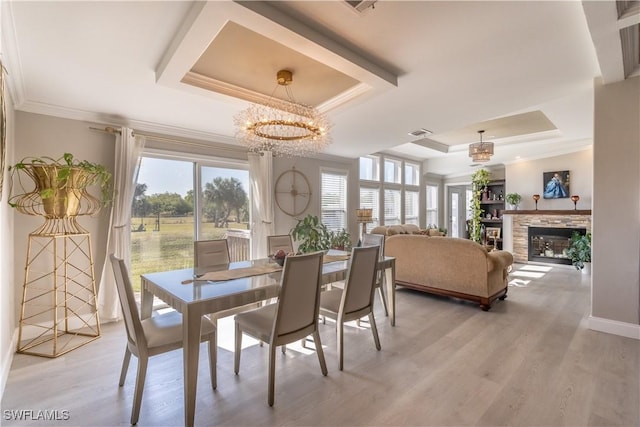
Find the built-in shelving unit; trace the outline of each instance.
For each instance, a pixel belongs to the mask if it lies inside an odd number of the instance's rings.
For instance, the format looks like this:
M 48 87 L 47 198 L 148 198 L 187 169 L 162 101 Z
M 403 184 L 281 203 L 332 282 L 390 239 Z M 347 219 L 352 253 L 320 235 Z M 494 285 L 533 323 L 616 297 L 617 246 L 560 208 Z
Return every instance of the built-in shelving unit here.
M 492 180 L 486 187 L 486 191 L 482 193 L 482 198 L 480 203 L 483 214 L 483 218 L 481 222 L 485 227 L 485 231 L 497 228 L 499 234 L 497 239 L 492 238 L 487 231 L 486 240 L 489 245 L 495 243 L 498 249 L 502 249 L 502 216 L 505 209 L 505 180 Z

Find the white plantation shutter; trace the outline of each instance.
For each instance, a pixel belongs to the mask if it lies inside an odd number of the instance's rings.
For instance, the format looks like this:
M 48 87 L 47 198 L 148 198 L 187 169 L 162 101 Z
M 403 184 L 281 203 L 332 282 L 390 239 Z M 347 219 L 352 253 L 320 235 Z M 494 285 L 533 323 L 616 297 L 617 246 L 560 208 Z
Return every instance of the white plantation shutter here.
M 392 225 L 401 224 L 401 194 L 400 190 L 394 190 L 384 189 L 384 205 L 385 221 L 385 225 Z
M 379 188 L 372 188 L 360 187 L 360 199 L 359 208 L 372 209 L 373 222 L 368 225 L 369 228 L 377 227 L 380 223 L 379 196 Z
M 331 231 L 337 231 L 343 228 L 347 228 L 346 214 L 347 202 L 347 174 L 342 172 L 322 172 L 321 177 L 321 222 Z
M 412 224 L 419 225 L 419 191 L 405 191 L 405 218 L 404 223 L 408 224 Z
M 426 222 L 427 226 L 438 226 L 438 186 L 434 185 L 426 185 Z

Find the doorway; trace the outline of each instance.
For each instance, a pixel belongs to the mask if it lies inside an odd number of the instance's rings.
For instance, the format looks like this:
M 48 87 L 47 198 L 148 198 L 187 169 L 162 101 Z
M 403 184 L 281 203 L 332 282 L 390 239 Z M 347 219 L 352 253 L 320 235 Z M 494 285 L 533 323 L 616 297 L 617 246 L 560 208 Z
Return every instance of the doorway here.
M 460 185 L 458 186 L 449 186 L 447 192 L 448 208 L 448 222 L 449 236 L 460 238 L 468 238 L 467 232 L 466 221 L 470 216 L 470 212 L 468 200 L 471 200 L 471 190 L 469 185 Z

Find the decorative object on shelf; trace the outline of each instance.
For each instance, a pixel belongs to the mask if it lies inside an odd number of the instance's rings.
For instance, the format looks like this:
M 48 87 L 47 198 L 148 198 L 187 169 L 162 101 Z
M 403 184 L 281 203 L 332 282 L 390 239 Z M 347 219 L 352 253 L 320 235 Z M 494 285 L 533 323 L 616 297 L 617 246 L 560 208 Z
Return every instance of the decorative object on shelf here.
M 535 194 L 532 196 L 535 203 L 535 210 L 539 209 L 538 208 L 537 206 L 538 202 L 539 198 L 540 200 L 540 196 L 539 194 Z
M 574 210 L 577 210 L 577 202 L 579 201 L 580 197 L 577 195 L 573 195 L 572 194 L 571 199 L 574 203 Z
M 274 189 L 276 204 L 281 211 L 290 216 L 295 217 L 304 213 L 310 204 L 311 194 L 310 184 L 306 176 L 301 172 L 292 167 L 292 169 L 282 172 L 275 182 Z
M 522 198 L 520 194 L 516 193 L 511 193 L 507 194 L 506 199 L 507 203 L 508 203 L 514 207 L 514 210 L 517 210 L 520 202 Z
M 568 170 L 563 171 L 543 172 L 543 178 L 544 185 L 543 190 L 543 198 L 547 199 L 554 198 L 569 198 L 570 189 L 570 174 Z
M 366 232 L 366 228 L 367 224 L 373 222 L 373 209 L 367 208 L 363 208 L 359 209 L 356 209 L 356 221 L 360 224 L 362 224 L 362 237 Z
M 480 135 L 480 141 L 469 145 L 469 157 L 471 157 L 473 162 L 484 162 L 489 161 L 494 153 L 494 142 L 483 142 L 482 137 L 485 130 L 479 130 L 478 132 Z
M 488 238 L 493 238 L 497 239 L 501 238 L 501 228 L 499 227 L 487 227 L 485 230 L 486 234 Z
M 85 161 L 76 161 L 71 153 L 65 153 L 61 158 L 55 159 L 48 157 L 26 158 L 10 167 L 12 184 L 17 180 L 18 184 L 9 186 L 18 190 L 20 194 L 9 194 L 9 204 L 23 214 L 45 217 L 44 224 L 29 234 L 18 335 L 17 352 L 46 357 L 57 357 L 98 338 L 100 334 L 90 233 L 78 224 L 77 217 L 81 215 L 94 215 L 111 200 L 110 182 L 111 174 L 101 165 Z M 98 185 L 101 189 L 101 198 L 89 194 L 88 187 Z M 22 180 L 23 176 L 33 180 L 34 188 L 27 191 Z M 38 329 L 37 336 L 23 336 L 23 330 Z
M 489 180 L 490 174 L 486 169 L 479 169 L 472 174 L 472 189 L 473 193 L 472 204 L 472 215 L 469 233 L 470 239 L 478 243 L 482 243 L 483 236 L 481 230 L 481 222 L 483 218 L 483 210 L 481 205 L 482 193 L 483 189 L 489 184 L 490 178 Z
M 234 117 L 234 123 L 236 127 L 236 136 L 241 143 L 248 147 L 251 152 L 271 151 L 275 156 L 298 157 L 305 157 L 319 152 L 326 148 L 331 142 L 329 131 L 330 125 L 326 116 L 313 107 L 296 102 L 290 87 L 293 79 L 293 73 L 289 70 L 279 70 L 277 74 L 277 83 L 271 96 L 265 104 L 252 104 Z M 284 87 L 285 96 L 281 98 L 273 97 L 279 87 Z
M 298 253 L 307 253 L 317 251 L 327 250 L 330 248 L 331 240 L 331 234 L 326 227 L 319 219 L 318 217 L 309 214 L 304 218 L 299 220 L 295 227 L 291 229 L 290 233 L 294 240 L 299 242 L 298 249 Z
M 586 267 L 589 268 L 591 261 L 591 249 L 592 237 L 591 233 L 587 232 L 585 234 L 581 234 L 575 231 L 572 235 L 570 244 L 566 254 L 570 258 L 572 263 L 577 270 L 582 270 Z M 588 270 L 584 272 L 590 272 Z

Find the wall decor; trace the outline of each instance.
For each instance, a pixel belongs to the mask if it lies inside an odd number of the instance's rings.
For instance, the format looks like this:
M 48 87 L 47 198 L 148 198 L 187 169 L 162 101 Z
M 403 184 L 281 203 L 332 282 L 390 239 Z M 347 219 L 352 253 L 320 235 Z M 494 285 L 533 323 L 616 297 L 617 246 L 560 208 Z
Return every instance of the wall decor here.
M 570 197 L 570 172 L 567 170 L 563 171 L 543 172 L 543 198 L 547 199 L 566 198 Z

